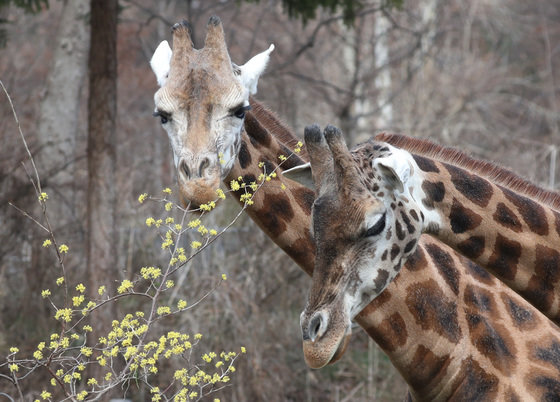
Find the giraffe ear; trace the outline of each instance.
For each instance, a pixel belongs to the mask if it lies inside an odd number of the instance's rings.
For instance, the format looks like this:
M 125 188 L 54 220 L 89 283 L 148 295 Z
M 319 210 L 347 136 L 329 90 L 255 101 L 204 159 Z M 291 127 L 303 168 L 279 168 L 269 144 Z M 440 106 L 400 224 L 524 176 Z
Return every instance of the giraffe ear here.
M 308 161 L 308 163 L 301 165 L 295 167 L 287 170 L 282 173 L 284 177 L 293 180 L 314 191 L 315 189 L 312 177 L 311 165 Z
M 406 184 L 410 176 L 410 165 L 406 157 L 404 157 L 397 152 L 394 152 L 389 156 L 378 158 L 373 161 L 373 166 L 381 175 L 384 180 L 393 188 L 403 193 Z
M 170 68 L 170 62 L 172 55 L 172 50 L 166 40 L 163 40 L 156 49 L 150 61 L 150 65 L 153 71 L 156 76 L 157 81 L 160 87 L 164 86 L 167 79 Z
M 259 77 L 263 73 L 270 58 L 270 54 L 275 48 L 274 44 L 271 44 L 267 50 L 258 54 L 253 57 L 243 65 L 238 67 L 240 72 L 239 75 L 242 85 L 248 90 L 250 95 L 253 95 L 257 93 L 257 85 Z

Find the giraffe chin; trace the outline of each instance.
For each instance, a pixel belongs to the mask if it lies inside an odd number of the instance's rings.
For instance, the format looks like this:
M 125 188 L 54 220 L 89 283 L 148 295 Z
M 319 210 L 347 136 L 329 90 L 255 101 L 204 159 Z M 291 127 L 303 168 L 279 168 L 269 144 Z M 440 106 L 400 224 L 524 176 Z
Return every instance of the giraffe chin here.
M 187 207 L 190 203 L 190 209 L 198 209 L 201 205 L 206 204 L 212 201 L 218 203 L 219 199 L 216 191 L 220 186 L 220 179 L 218 176 L 216 179 L 210 180 L 204 179 L 192 180 L 185 182 L 179 182 L 179 195 L 180 201 L 183 207 Z
M 303 350 L 306 363 L 310 368 L 319 369 L 327 365 L 332 364 L 339 360 L 344 354 L 351 338 L 351 333 L 349 330 L 340 337 L 338 336 L 325 339 L 325 337 L 314 342 L 310 340 L 303 341 Z

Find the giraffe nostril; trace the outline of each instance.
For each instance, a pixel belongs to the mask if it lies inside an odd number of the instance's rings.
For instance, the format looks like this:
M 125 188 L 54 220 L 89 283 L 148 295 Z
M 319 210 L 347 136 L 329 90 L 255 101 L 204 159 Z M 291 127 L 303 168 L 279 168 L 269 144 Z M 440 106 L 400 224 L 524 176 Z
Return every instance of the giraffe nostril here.
M 321 312 L 316 312 L 311 318 L 308 325 L 309 333 L 309 339 L 313 342 L 321 336 L 325 331 L 326 322 Z
M 203 177 L 204 171 L 206 169 L 210 166 L 210 162 L 209 158 L 205 157 L 201 162 L 199 166 L 199 170 L 198 173 L 199 177 Z
M 180 174 L 184 176 L 186 180 L 189 180 L 191 175 L 191 173 L 187 163 L 185 160 L 181 160 L 179 167 L 179 174 Z

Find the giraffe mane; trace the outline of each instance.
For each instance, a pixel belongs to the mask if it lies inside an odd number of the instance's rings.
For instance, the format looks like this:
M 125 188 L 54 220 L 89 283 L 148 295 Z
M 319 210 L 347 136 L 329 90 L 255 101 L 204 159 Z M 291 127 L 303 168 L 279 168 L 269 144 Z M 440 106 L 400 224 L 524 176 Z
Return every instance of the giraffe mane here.
M 252 98 L 250 99 L 251 105 L 251 111 L 256 117 L 269 131 L 275 137 L 288 148 L 292 150 L 296 147 L 298 142 L 301 141 L 287 126 L 275 113 L 265 106 Z M 308 155 L 304 146 L 298 156 L 306 162 L 308 159 Z
M 476 159 L 471 157 L 464 152 L 455 148 L 440 145 L 430 140 L 411 137 L 397 134 L 385 133 L 381 133 L 375 136 L 375 140 L 386 142 L 396 147 L 401 148 L 418 155 L 434 159 L 440 162 L 448 163 L 463 168 L 480 175 L 494 183 L 500 185 L 550 207 L 556 210 L 560 210 L 560 193 L 544 189 L 519 176 L 511 171 L 495 163 Z

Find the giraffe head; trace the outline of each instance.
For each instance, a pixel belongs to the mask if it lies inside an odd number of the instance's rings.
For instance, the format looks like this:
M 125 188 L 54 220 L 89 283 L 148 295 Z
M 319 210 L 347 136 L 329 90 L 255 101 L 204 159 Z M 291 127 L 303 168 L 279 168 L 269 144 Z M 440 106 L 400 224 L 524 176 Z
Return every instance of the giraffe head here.
M 370 143 L 369 156 L 379 156 L 361 161 L 358 154 L 349 152 L 339 130 L 329 125 L 322 134 L 318 126 L 308 126 L 305 131 L 305 142 L 311 163 L 284 173 L 305 184 L 312 175 L 316 199 L 312 211 L 312 230 L 317 249 L 311 289 L 309 293 L 306 307 L 301 316 L 304 353 L 309 367 L 318 368 L 335 361 L 343 355 L 351 330 L 351 320 L 368 304 L 385 289 L 398 273 L 408 256 L 414 252 L 421 232 L 421 219 L 404 218 L 405 200 L 410 199 L 407 187 L 403 185 L 412 167 L 393 160 L 399 151 L 382 143 Z
M 203 49 L 195 49 L 191 40 L 188 24 L 184 21 L 173 26 L 173 50 L 166 41 L 160 43 L 150 62 L 160 88 L 155 94 L 155 116 L 159 117 L 171 143 L 181 196 L 186 203 L 190 202 L 195 206 L 214 200 L 221 180 L 229 173 L 238 154 L 245 113 L 250 109 L 249 96 L 256 93 L 258 79 L 264 70 L 274 46 L 255 56 L 242 66 L 232 64 L 226 45 L 221 20 L 217 17 L 211 17 L 208 23 L 205 43 Z

